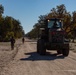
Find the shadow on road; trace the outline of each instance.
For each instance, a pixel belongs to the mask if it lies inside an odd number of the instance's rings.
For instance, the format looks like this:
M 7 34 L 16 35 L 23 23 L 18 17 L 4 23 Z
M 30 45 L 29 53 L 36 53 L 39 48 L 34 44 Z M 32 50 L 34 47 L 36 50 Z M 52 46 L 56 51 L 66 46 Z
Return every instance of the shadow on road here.
M 34 40 L 26 40 L 28 41 L 24 41 L 27 42 L 38 42 Z
M 61 55 L 53 54 L 47 52 L 46 55 L 41 55 L 36 52 L 31 52 L 29 53 L 25 53 L 25 55 L 30 55 L 30 56 L 26 58 L 22 58 L 19 60 L 25 61 L 30 60 L 28 61 L 33 61 L 44 60 L 48 60 L 46 61 L 51 60 L 60 59 L 64 59 L 65 57 Z

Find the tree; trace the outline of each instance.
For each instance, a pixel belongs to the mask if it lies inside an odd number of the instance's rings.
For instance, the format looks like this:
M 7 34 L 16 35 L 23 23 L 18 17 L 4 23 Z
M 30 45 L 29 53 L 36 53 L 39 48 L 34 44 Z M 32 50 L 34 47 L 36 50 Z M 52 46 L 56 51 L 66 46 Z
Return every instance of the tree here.
M 73 43 L 76 36 L 76 11 L 75 11 L 71 14 L 73 14 L 72 20 L 72 24 L 71 29 L 72 27 L 71 31 L 72 30 L 73 41 Z
M 40 15 L 39 18 L 38 23 L 35 24 L 33 30 L 32 30 L 29 32 L 32 37 L 35 36 L 36 36 L 36 35 L 39 31 L 39 27 L 40 28 L 45 26 L 45 21 L 44 23 L 45 19 L 56 18 L 61 18 L 63 21 L 63 27 L 64 29 L 67 33 L 67 37 L 72 38 L 72 37 L 75 38 L 76 36 L 76 11 L 74 11 L 71 15 L 70 12 L 67 11 L 65 5 L 63 4 L 60 5 L 56 6 L 56 8 L 52 8 L 49 14 L 48 12 L 48 15 Z M 34 35 L 32 35 L 33 33 Z
M 1 16 L 4 12 L 4 8 L 0 3 L 0 14 Z
M 14 38 L 19 38 L 23 36 L 25 34 L 22 26 L 21 25 L 20 21 L 13 18 L 14 17 L 9 16 L 3 17 L 2 15 L 4 12 L 4 8 L 1 4 L 0 6 L 0 41 L 8 41 L 11 36 L 16 37 Z

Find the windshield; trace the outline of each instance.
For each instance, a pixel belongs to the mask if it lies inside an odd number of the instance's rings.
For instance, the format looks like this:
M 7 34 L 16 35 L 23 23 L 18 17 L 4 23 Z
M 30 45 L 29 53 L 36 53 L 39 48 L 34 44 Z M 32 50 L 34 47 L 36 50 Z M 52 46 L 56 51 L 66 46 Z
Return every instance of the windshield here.
M 61 22 L 52 20 L 48 20 L 48 28 L 61 28 Z

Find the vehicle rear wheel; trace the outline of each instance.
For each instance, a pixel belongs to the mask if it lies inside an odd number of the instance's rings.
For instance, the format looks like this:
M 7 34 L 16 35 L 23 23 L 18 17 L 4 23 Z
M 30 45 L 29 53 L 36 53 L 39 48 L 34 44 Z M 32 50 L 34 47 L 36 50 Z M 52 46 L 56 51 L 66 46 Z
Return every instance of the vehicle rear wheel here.
M 64 49 L 62 50 L 63 56 L 68 56 L 69 54 L 69 49 Z
M 62 51 L 63 56 L 68 56 L 69 54 L 69 44 L 67 44 L 65 49 L 64 47 Z

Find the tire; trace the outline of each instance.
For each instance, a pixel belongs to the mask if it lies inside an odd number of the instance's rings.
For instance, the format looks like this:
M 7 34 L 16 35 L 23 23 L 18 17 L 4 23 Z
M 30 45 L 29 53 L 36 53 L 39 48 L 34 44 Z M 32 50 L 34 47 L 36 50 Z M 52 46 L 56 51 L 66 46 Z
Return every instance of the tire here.
M 68 47 L 62 50 L 63 57 L 64 56 L 68 56 L 69 54 L 69 44 Z
M 39 39 L 37 42 L 37 53 L 39 53 L 41 55 L 45 55 L 46 53 L 45 41 L 43 39 Z
M 63 56 L 68 56 L 69 54 L 69 50 L 67 49 L 63 49 Z
M 39 53 L 40 47 L 40 38 L 37 42 L 37 53 Z
M 62 54 L 62 50 L 57 50 L 57 54 Z

